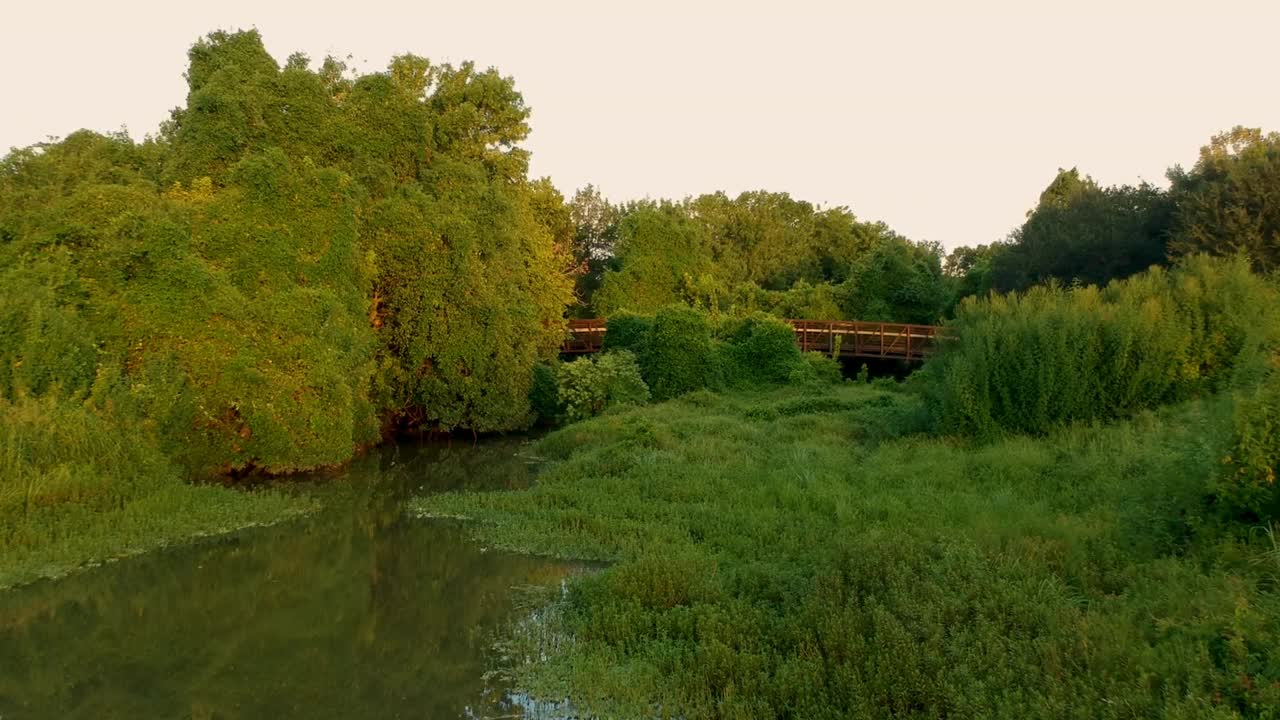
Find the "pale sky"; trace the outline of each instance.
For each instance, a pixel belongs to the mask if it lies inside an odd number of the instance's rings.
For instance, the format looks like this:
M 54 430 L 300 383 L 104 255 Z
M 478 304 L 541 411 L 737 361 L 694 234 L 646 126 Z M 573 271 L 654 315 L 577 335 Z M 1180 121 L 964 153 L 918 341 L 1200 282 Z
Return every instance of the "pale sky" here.
M 352 55 L 359 70 L 382 70 L 392 55 L 409 52 L 451 62 L 470 59 L 512 76 L 532 108 L 532 174 L 549 176 L 566 195 L 590 181 L 615 200 L 765 189 L 826 205 L 847 205 L 863 220 L 882 220 L 912 239 L 941 241 L 947 247 L 996 241 L 1018 224 L 1059 167 L 1077 166 L 1103 183 L 1161 182 L 1170 164 L 1190 165 L 1209 136 L 1238 124 L 1280 130 L 1280 98 L 1274 74 L 1280 69 L 1280 3 L 1276 0 L 967 2 L 639 1 L 343 2 L 32 2 L 0 0 L 0 67 L 5 68 L 0 150 L 86 127 L 104 132 L 126 126 L 135 138 L 154 131 L 169 109 L 185 102 L 185 51 L 196 38 L 215 29 L 257 28 L 277 60 L 299 49 L 314 58 Z

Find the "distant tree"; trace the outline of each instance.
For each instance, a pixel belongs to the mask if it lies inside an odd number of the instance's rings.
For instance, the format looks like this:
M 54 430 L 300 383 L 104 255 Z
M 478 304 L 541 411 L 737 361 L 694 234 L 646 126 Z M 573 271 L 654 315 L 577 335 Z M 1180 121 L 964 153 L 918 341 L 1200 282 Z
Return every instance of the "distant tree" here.
M 1042 194 L 1038 206 L 1028 214 L 1027 221 L 1012 234 L 1005 251 L 993 255 L 988 275 L 990 287 L 1000 291 L 1020 290 L 1051 279 L 1066 283 L 1077 282 L 1102 285 L 1113 279 L 1123 278 L 1165 261 L 1165 240 L 1172 217 L 1172 206 L 1167 194 L 1147 184 L 1104 188 L 1073 170 L 1062 170 Z
M 817 279 L 820 269 L 814 244 L 814 207 L 809 203 L 795 200 L 785 193 L 755 191 L 743 193 L 733 200 L 721 193 L 700 196 L 688 203 L 689 212 L 706 230 L 717 271 L 732 282 L 745 281 L 773 290 L 785 289 L 799 279 Z
M 618 268 L 605 271 L 600 289 L 594 295 L 593 306 L 596 313 L 607 316 L 618 309 L 650 314 L 661 308 L 683 301 L 688 280 L 711 272 L 713 267 L 705 231 L 678 206 L 667 204 L 632 211 L 622 220 L 613 264 Z
M 815 216 L 813 245 L 817 250 L 820 276 L 809 281 L 839 283 L 846 280 L 855 264 L 881 242 L 896 239 L 904 239 L 882 222 L 861 222 L 845 207 L 823 210 Z
M 846 318 L 858 320 L 930 324 L 939 320 L 946 306 L 948 297 L 942 275 L 941 247 L 931 243 L 916 243 L 896 238 L 879 242 L 863 257 L 853 265 L 848 280 L 838 288 L 839 304 Z
M 991 243 L 974 247 L 962 246 L 955 249 L 946 257 L 943 268 L 944 274 L 951 285 L 952 307 L 965 297 L 986 295 L 991 289 L 991 272 L 996 256 L 1008 249 L 1010 245 L 1003 243 Z
M 1230 131 L 1216 136 L 1201 150 L 1199 160 L 1189 172 L 1177 166 L 1170 171 L 1171 191 L 1176 207 L 1176 216 L 1169 249 L 1178 255 L 1198 252 L 1225 255 L 1242 252 L 1248 254 L 1256 269 L 1267 272 L 1280 269 L 1280 133 L 1263 134 L 1259 129 L 1237 127 Z
M 572 255 L 575 267 L 575 292 L 579 308 L 588 314 L 595 291 L 599 289 L 609 262 L 613 257 L 619 233 L 619 225 L 624 213 L 624 209 L 610 203 L 595 186 L 589 184 L 576 191 L 568 206 L 574 231 L 572 242 Z

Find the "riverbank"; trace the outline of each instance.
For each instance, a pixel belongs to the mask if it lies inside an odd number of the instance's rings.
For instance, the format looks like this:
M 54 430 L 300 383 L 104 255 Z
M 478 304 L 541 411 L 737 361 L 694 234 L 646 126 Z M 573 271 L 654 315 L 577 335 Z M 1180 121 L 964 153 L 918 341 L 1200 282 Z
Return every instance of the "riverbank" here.
M 0 561 L 0 592 L 41 579 L 59 578 L 79 570 L 158 550 L 172 545 L 189 543 L 203 537 L 221 535 L 251 527 L 275 524 L 314 510 L 315 504 L 306 499 L 289 497 L 277 493 L 249 492 L 213 486 L 190 486 L 175 478 L 155 478 L 153 487 L 140 491 L 136 496 L 118 498 L 120 508 L 90 511 L 82 506 L 66 504 L 37 513 L 5 516 L 5 540 Z
M 797 389 L 720 396 L 702 392 L 662 404 L 614 413 L 557 430 L 534 447 L 549 463 L 528 492 L 435 495 L 415 501 L 415 513 L 470 517 L 482 542 L 524 552 L 611 561 L 608 570 L 570 582 L 567 596 L 549 595 L 536 621 L 517 625 L 507 640 L 518 684 L 536 696 L 570 699 L 583 712 L 614 716 L 736 717 L 1255 717 L 1280 704 L 1280 603 L 1275 592 L 1280 563 L 1261 532 L 1251 540 L 1217 530 L 1203 500 L 1230 427 L 1231 404 L 1225 397 L 1171 407 L 1112 425 L 1075 427 L 1040 438 L 1015 437 L 977 446 L 936 438 L 921 402 L 906 394 L 847 384 L 813 394 Z
M 185 481 L 181 470 L 157 448 L 151 436 L 135 427 L 113 425 L 111 420 L 83 407 L 28 399 L 15 403 L 0 403 L 0 550 L 0 590 L 47 578 L 57 578 L 76 570 L 211 535 L 281 521 L 315 509 L 315 500 L 268 491 L 249 492 L 210 485 L 193 485 Z

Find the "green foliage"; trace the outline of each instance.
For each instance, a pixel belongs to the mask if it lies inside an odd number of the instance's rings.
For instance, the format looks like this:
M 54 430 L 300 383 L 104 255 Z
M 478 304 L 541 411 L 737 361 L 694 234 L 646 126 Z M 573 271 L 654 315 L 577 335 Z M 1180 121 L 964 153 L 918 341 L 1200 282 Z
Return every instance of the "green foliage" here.
M 1167 193 L 1148 185 L 1103 188 L 1074 169 L 1061 172 L 1042 194 L 1038 205 L 1001 250 L 975 265 L 976 272 L 986 272 L 982 284 L 1000 291 L 1023 290 L 1032 285 L 1052 280 L 1102 285 L 1165 262 L 1165 240 L 1172 218 L 1173 205 Z
M 718 335 L 721 343 L 718 349 L 724 358 L 721 364 L 724 382 L 732 386 L 744 385 L 783 384 L 789 381 L 791 374 L 801 366 L 802 358 L 796 343 L 795 331 L 789 324 L 765 314 L 757 312 L 744 318 L 726 321 L 719 329 Z
M 812 285 L 804 280 L 800 280 L 777 297 L 777 303 L 768 308 L 770 312 L 781 317 L 791 319 L 846 319 L 839 305 L 838 287 L 827 283 Z
M 53 252 L 50 256 L 0 269 L 0 396 L 11 400 L 20 395 L 43 395 L 54 390 L 70 396 L 82 395 L 92 383 L 98 359 L 94 333 L 82 310 L 87 293 L 81 285 L 66 252 Z
M 794 385 L 820 387 L 838 383 L 842 380 L 842 369 L 840 363 L 836 360 L 818 352 L 810 351 L 802 354 L 801 363 L 789 374 L 788 383 Z
M 686 306 L 674 305 L 659 310 L 656 314 L 640 359 L 641 370 L 655 400 L 664 400 L 715 384 L 715 348 L 712 339 L 711 324 L 704 313 Z
M 1280 469 L 1280 371 L 1273 371 L 1263 383 L 1241 394 L 1236 403 L 1231 443 L 1213 487 L 1213 494 L 1229 513 L 1253 522 L 1270 523 L 1280 519 L 1280 487 L 1277 483 L 1277 473 Z
M 410 189 L 375 206 L 367 223 L 378 267 L 375 295 L 385 375 L 378 378 L 383 407 L 401 408 L 400 419 L 408 424 L 447 429 L 462 427 L 484 432 L 521 426 L 528 414 L 529 371 L 539 360 L 555 354 L 563 336 L 561 316 L 569 295 L 558 270 L 559 256 L 548 230 L 540 226 L 526 199 L 509 187 L 485 187 L 486 180 L 469 164 L 438 161 L 429 186 Z M 470 188 L 464 195 L 455 188 Z
M 876 244 L 851 267 L 849 279 L 836 290 L 844 317 L 855 320 L 931 324 L 938 322 L 948 302 L 948 296 L 942 277 L 941 248 L 935 245 L 919 244 L 899 239 L 890 239 Z
M 1003 243 L 992 243 L 972 247 L 964 246 L 956 248 L 947 257 L 944 264 L 944 273 L 951 282 L 951 304 L 947 309 L 947 316 L 954 314 L 955 305 L 965 297 L 976 296 L 984 296 L 992 290 L 992 279 L 991 275 L 996 257 L 1008 249 L 1010 245 Z
M 641 315 L 625 311 L 620 311 L 607 318 L 607 329 L 603 342 L 604 351 L 619 350 L 627 350 L 639 354 L 643 353 L 648 334 L 653 324 L 652 316 Z
M 1274 287 L 1251 273 L 1245 261 L 1195 257 L 1170 273 L 1158 268 L 1099 290 L 1091 286 L 1065 290 L 1055 286 L 1035 287 L 1025 293 L 964 302 L 950 330 L 953 338 L 926 367 L 942 423 L 949 431 L 988 437 L 1002 430 L 1043 433 L 1065 422 L 1119 417 L 1224 386 L 1241 360 L 1275 345 L 1280 301 Z
M 635 355 L 628 351 L 620 350 L 605 353 L 592 357 L 585 357 L 560 365 L 557 371 L 557 394 L 563 409 L 563 418 L 569 423 L 597 415 L 612 407 L 626 405 L 642 405 L 649 401 L 649 388 L 642 379 Z
M 181 481 L 181 469 L 161 452 L 147 424 L 89 404 L 66 402 L 52 395 L 41 398 L 0 399 L 0 588 L 67 573 L 87 562 L 137 554 L 198 535 L 225 532 L 249 525 L 271 523 L 310 509 L 309 502 L 272 493 L 249 494 L 213 486 L 190 486 Z
M 820 209 L 782 193 L 746 192 L 733 199 L 722 193 L 703 195 L 680 203 L 647 201 L 619 207 L 604 201 L 590 185 L 573 199 L 578 225 L 577 257 L 583 296 L 590 295 L 594 314 L 609 316 L 624 308 L 649 314 L 666 305 L 682 302 L 718 315 L 744 316 L 759 310 L 785 317 L 846 318 L 840 298 L 853 292 L 851 278 L 865 263 L 866 256 L 880 245 L 906 243 L 881 223 L 861 223 L 845 208 Z M 884 312 L 899 310 L 893 303 L 930 303 L 918 287 L 900 293 Z M 867 282 L 877 270 L 863 268 L 862 282 Z M 870 289 L 861 302 L 873 303 Z
M 558 384 L 558 366 L 543 362 L 536 364 L 533 369 L 530 388 L 529 401 L 531 409 L 537 419 L 543 422 L 555 422 L 564 412 L 564 406 L 560 398 Z
M 624 208 L 612 204 L 591 184 L 576 191 L 568 206 L 573 226 L 572 253 L 577 273 L 575 281 L 575 294 L 579 303 L 579 312 L 588 314 L 594 303 L 593 294 L 600 288 L 608 262 L 613 254 L 618 241 L 621 220 L 624 214 Z
M 686 276 L 696 277 L 710 269 L 711 259 L 706 252 L 706 239 L 703 229 L 677 208 L 669 204 L 658 207 L 643 208 L 630 213 L 622 220 L 615 252 L 620 269 L 606 271 L 593 301 L 596 314 L 608 317 L 621 310 L 649 314 L 681 300 L 681 287 Z
M 1199 160 L 1189 172 L 1177 167 L 1168 173 L 1172 183 L 1171 194 L 1176 203 L 1176 219 L 1170 241 L 1170 250 L 1176 254 L 1207 253 L 1218 255 L 1247 254 L 1258 271 L 1270 272 L 1280 269 L 1280 133 L 1264 133 L 1257 129 L 1238 127 L 1216 136 L 1201 150 Z
M 467 63 L 441 66 L 411 54 L 394 59 L 386 72 L 357 77 L 330 58 L 315 72 L 301 55 L 279 68 L 255 31 L 211 34 L 191 48 L 187 105 L 175 111 L 158 140 L 136 144 L 123 135 L 73 134 L 62 142 L 16 151 L 2 161 L 0 190 L 0 394 L 82 398 L 99 376 L 140 390 L 132 404 L 143 417 L 160 416 L 158 443 L 193 474 L 259 469 L 277 473 L 342 463 L 394 424 L 437 429 L 506 430 L 527 424 L 532 367 L 558 350 L 570 292 L 566 269 L 572 230 L 569 210 L 551 185 L 525 179 L 526 154 L 516 144 L 526 136 L 528 111 L 510 79 Z
M 1244 560 L 1272 549 L 1262 538 L 1223 545 L 1206 530 L 1203 480 L 1219 466 L 1218 436 L 1230 426 L 1223 401 L 1189 404 L 1120 424 L 1067 429 L 1043 438 L 1012 437 L 978 447 L 913 434 L 928 425 L 919 399 L 849 384 L 817 396 L 792 389 L 661 404 L 598 418 L 554 432 L 538 448 L 553 461 L 529 492 L 424 498 L 418 511 L 467 515 L 486 545 L 609 561 L 600 574 L 569 582 L 566 596 L 550 596 L 536 633 L 514 638 L 515 676 L 534 696 L 569 697 L 578 713 L 621 718 L 662 714 L 691 718 L 752 717 L 1155 718 L 1266 717 L 1280 701 L 1280 600 L 1274 592 L 1275 565 Z

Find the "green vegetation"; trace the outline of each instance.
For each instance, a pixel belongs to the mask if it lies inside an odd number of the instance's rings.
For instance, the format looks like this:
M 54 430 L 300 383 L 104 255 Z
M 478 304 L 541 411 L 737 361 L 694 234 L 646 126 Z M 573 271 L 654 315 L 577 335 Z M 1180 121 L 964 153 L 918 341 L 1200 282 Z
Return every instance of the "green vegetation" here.
M 1171 169 L 1172 188 L 1101 186 L 1075 169 L 1060 172 L 1008 240 L 944 253 L 851 213 L 763 191 L 612 204 L 590 185 L 567 202 L 549 181 L 528 178 L 528 110 L 510 77 L 401 55 L 384 72 L 358 76 L 330 57 L 317 65 L 297 53 L 280 67 L 254 32 L 215 32 L 191 47 L 187 99 L 153 139 L 86 132 L 9 153 L 0 168 L 0 587 L 184 539 L 313 511 L 310 500 L 191 483 L 336 466 L 400 431 L 503 432 L 541 421 L 569 423 L 536 446 L 551 461 L 533 490 L 420 499 L 419 513 L 470 516 L 486 541 L 519 550 L 612 562 L 599 574 L 573 581 L 509 638 L 525 686 L 603 715 L 691 717 L 1275 717 L 1280 706 L 1280 496 L 1275 478 L 1280 457 L 1280 293 L 1269 273 L 1280 267 L 1280 136 L 1242 128 L 1214 138 L 1191 170 Z M 781 316 L 947 324 L 951 341 L 905 384 L 863 371 L 843 384 L 837 360 L 800 350 Z M 566 314 L 608 316 L 602 355 L 560 364 Z
M 572 582 L 567 597 L 547 596 L 546 611 L 514 629 L 511 649 L 520 684 L 547 697 L 570 696 L 580 710 L 613 717 L 665 717 L 1052 717 L 1267 717 L 1280 702 L 1280 602 L 1269 544 L 1219 527 L 1222 519 L 1204 497 L 1230 435 L 1231 401 L 1226 397 L 1182 404 L 1112 426 L 1078 425 L 1038 439 L 1010 437 L 976 448 L 928 435 L 929 413 L 919 398 L 849 384 L 814 395 L 795 389 L 723 396 L 705 394 L 574 424 L 541 440 L 537 450 L 552 461 L 529 492 L 438 496 L 417 501 L 420 514 L 469 515 L 484 542 L 524 551 L 611 561 L 601 574 Z
M 721 365 L 726 382 L 737 385 L 750 385 L 786 384 L 803 360 L 796 344 L 795 333 L 791 326 L 762 313 L 757 313 L 742 319 L 726 321 L 719 329 L 719 335 L 723 342 L 720 352 L 723 359 Z
M 583 358 L 559 365 L 557 380 L 557 397 L 563 408 L 562 419 L 570 422 L 597 415 L 610 407 L 622 405 L 635 405 L 647 403 L 650 396 L 649 390 L 642 377 L 634 354 L 628 351 L 621 350 L 605 353 L 593 358 Z
M 1226 386 L 1233 368 L 1246 366 L 1280 344 L 1280 294 L 1273 285 L 1251 273 L 1245 260 L 1213 260 L 1200 255 L 1167 272 L 1159 268 L 1100 289 L 1091 285 L 1068 290 L 1042 285 L 1026 292 L 962 304 L 950 329 L 956 339 L 928 367 L 944 427 L 952 432 L 988 437 L 1002 430 L 1043 433 L 1071 421 L 1115 418 Z
M 1193 254 L 1247 255 L 1256 270 L 1269 273 L 1280 267 L 1280 154 L 1280 134 L 1240 127 L 1213 137 L 1190 172 L 1176 166 L 1168 170 L 1171 188 L 1167 192 L 1149 185 L 1102 187 L 1076 169 L 1060 170 L 1022 226 L 1014 230 L 1004 242 L 954 249 L 945 266 L 953 282 L 953 298 L 1025 289 L 1048 280 L 1102 285 Z
M 527 109 L 510 79 L 470 64 L 442 65 L 411 55 L 394 58 L 386 72 L 357 76 L 331 57 L 317 67 L 298 54 L 280 67 L 253 31 L 211 34 L 191 47 L 187 99 L 154 139 L 76 132 L 64 140 L 13 151 L 0 162 L 0 404 L 30 428 L 56 428 L 72 458 L 47 445 L 13 446 L 0 479 L 7 547 L 38 554 L 47 544 L 60 563 L 86 560 L 195 533 L 287 516 L 290 503 L 184 484 L 193 478 L 291 472 L 341 464 L 396 429 L 496 431 L 523 428 L 533 419 L 528 399 L 535 365 L 554 356 L 562 340 L 564 308 L 570 299 L 570 210 L 550 183 L 527 179 Z M 104 442 L 128 442 L 127 453 L 88 458 Z M 29 568 L 14 550 L 0 565 Z M 112 520 L 110 497 L 131 520 Z M 41 517 L 29 519 L 31 501 L 38 496 Z M 200 510 L 183 510 L 183 502 L 202 498 Z
M 780 193 L 749 192 L 732 199 L 720 192 L 680 201 L 640 201 L 619 206 L 611 204 L 592 186 L 576 194 L 569 205 L 576 225 L 574 253 L 582 273 L 578 285 L 579 314 L 612 317 L 625 310 L 648 315 L 680 302 L 719 315 L 741 316 L 760 311 L 791 317 L 926 322 L 938 321 L 949 299 L 940 246 L 909 242 L 881 223 L 862 223 L 846 208 L 822 209 Z
M 1249 521 L 1263 521 L 1274 542 L 1276 527 L 1272 524 L 1280 520 L 1280 485 L 1277 481 L 1277 474 L 1280 470 L 1280 369 L 1272 369 L 1264 381 L 1255 388 L 1242 394 L 1236 408 L 1231 443 L 1214 487 L 1214 497 L 1228 511 Z M 1275 559 L 1280 563 L 1280 554 Z
M 1202 252 L 1217 254 L 1246 253 L 1259 271 L 1274 272 L 1280 269 L 1280 186 L 1280 133 L 1264 133 L 1258 129 L 1238 127 L 1216 136 L 1201 150 L 1199 160 L 1189 172 L 1175 167 L 1169 174 L 1172 185 L 1171 194 L 1176 206 L 1175 228 L 1170 243 L 1172 251 L 1180 254 Z
M 22 584 L 41 577 L 56 577 L 74 570 L 90 558 L 103 561 L 136 554 L 201 535 L 224 532 L 251 525 L 271 523 L 313 509 L 313 502 L 269 492 L 246 493 L 215 486 L 195 486 L 183 483 L 180 469 L 146 440 L 142 428 L 123 426 L 91 408 L 60 403 L 51 398 L 25 398 L 12 402 L 0 399 L 0 550 L 0 589 Z
M 646 337 L 641 355 L 642 371 L 655 399 L 660 400 L 669 399 L 691 391 L 714 386 L 717 382 L 711 323 L 705 314 L 691 308 L 676 305 L 664 308 L 658 312 Z
M 160 137 L 137 145 L 125 137 L 78 133 L 59 143 L 15 151 L 0 171 L 0 265 L 7 293 L 0 344 L 0 390 L 11 400 L 23 395 L 81 398 L 98 375 L 110 374 L 131 391 L 146 384 L 154 402 L 175 408 L 159 434 L 163 448 L 196 474 L 253 469 L 286 472 L 342 463 L 390 423 L 434 429 L 504 430 L 527 424 L 530 369 L 558 349 L 570 286 L 563 272 L 571 228 L 562 198 L 547 184 L 527 180 L 522 149 L 528 111 L 509 79 L 471 66 L 436 65 L 414 55 L 395 58 L 386 73 L 355 77 L 331 59 L 315 71 L 301 55 L 279 68 L 254 32 L 212 34 L 192 47 L 187 107 L 177 110 Z

